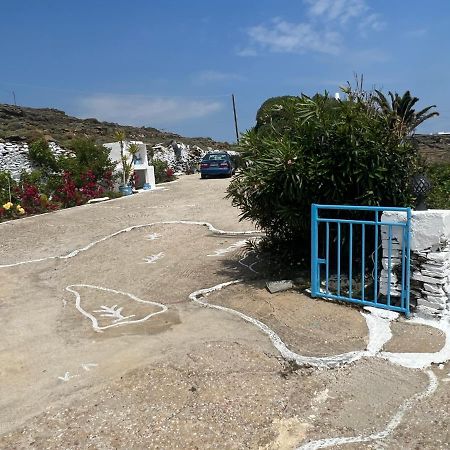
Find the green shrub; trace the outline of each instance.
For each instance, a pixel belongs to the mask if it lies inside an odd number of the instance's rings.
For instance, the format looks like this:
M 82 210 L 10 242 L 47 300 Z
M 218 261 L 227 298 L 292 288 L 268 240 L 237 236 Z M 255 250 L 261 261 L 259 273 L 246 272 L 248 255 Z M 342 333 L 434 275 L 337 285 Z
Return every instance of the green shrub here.
M 86 139 L 76 139 L 71 142 L 70 149 L 73 153 L 73 156 L 66 156 L 59 159 L 58 162 L 60 169 L 71 174 L 77 185 L 81 185 L 84 177 L 87 172 L 92 172 L 96 180 L 101 181 L 107 173 L 109 178 L 115 166 L 109 157 L 109 150 L 103 146 L 95 143 L 95 141 Z
M 176 179 L 173 169 L 169 167 L 167 162 L 162 160 L 157 159 L 153 159 L 152 163 L 154 167 L 155 175 L 155 180 L 156 184 L 166 182 L 172 181 Z
M 30 160 L 37 166 L 42 170 L 46 172 L 54 172 L 58 170 L 58 164 L 55 156 L 50 149 L 47 143 L 44 139 L 40 139 L 33 142 L 30 146 L 28 155 Z
M 255 129 L 260 135 L 265 134 L 271 135 L 274 132 L 283 132 L 290 128 L 292 123 L 295 119 L 296 113 L 296 108 L 299 102 L 299 97 L 291 96 L 282 96 L 270 98 L 263 103 L 257 112 L 256 117 L 256 124 Z
M 427 174 L 432 184 L 432 189 L 426 203 L 429 208 L 438 209 L 450 209 L 450 164 L 431 165 L 427 170 Z
M 416 172 L 418 164 L 418 151 L 406 137 L 413 132 L 415 125 L 427 114 L 427 110 L 407 114 L 398 110 L 405 105 L 399 102 L 390 109 L 383 104 L 378 92 L 365 92 L 360 85 L 356 89 L 346 88 L 347 100 L 335 100 L 326 93 L 322 95 L 283 98 L 289 109 L 289 114 L 279 117 L 280 109 L 276 101 L 273 111 L 272 130 L 258 125 L 243 136 L 241 144 L 244 167 L 227 188 L 233 204 L 241 209 L 241 219 L 251 219 L 268 235 L 261 245 L 267 249 L 272 248 L 286 259 L 297 262 L 308 261 L 310 249 L 310 209 L 312 203 L 333 204 L 398 206 L 410 205 L 413 200 L 409 186 L 411 176 Z M 270 124 L 270 117 L 262 114 L 260 109 L 259 115 L 265 119 L 263 125 Z M 395 99 L 412 98 L 409 93 Z M 281 119 L 282 126 L 275 125 Z

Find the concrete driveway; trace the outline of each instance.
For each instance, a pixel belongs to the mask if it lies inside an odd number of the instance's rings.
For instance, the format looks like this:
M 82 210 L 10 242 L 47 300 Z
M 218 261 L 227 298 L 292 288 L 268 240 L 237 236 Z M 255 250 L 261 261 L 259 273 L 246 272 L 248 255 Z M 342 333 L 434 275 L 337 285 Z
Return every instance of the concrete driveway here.
M 446 361 L 446 329 L 361 312 L 356 308 L 313 300 L 296 291 L 269 295 L 258 278 L 256 261 L 245 253 L 244 240 L 257 235 L 252 224 L 238 221 L 238 213 L 224 197 L 229 179 L 200 180 L 198 176 L 187 176 L 154 192 L 0 224 L 0 448 L 95 448 L 99 449 L 190 448 L 430 448 L 449 448 L 450 365 Z M 419 354 L 438 353 L 434 363 L 411 369 L 412 351 Z M 381 352 L 407 354 L 406 359 L 395 364 Z

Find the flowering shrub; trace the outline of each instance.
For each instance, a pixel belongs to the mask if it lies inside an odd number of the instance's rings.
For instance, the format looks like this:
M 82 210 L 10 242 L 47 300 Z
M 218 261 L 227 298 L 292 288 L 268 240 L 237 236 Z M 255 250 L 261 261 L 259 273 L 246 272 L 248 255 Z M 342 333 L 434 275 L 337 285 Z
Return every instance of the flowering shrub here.
M 25 214 L 25 209 L 19 204 L 14 205 L 13 203 L 9 201 L 4 204 L 0 207 L 0 221 L 6 220 L 13 219 Z
M 169 168 L 171 167 L 167 168 L 166 173 L 166 177 L 168 180 L 172 180 L 174 177 L 174 172 L 173 168 Z
M 29 172 L 23 171 L 19 181 L 13 180 L 9 172 L 0 172 L 0 221 L 14 219 L 27 214 L 37 214 L 58 209 L 80 205 L 91 199 L 105 195 L 105 191 L 112 191 L 114 183 L 114 164 L 109 158 L 109 150 L 91 141 L 77 140 L 72 143 L 73 154 L 55 158 L 44 141 L 35 142 L 31 146 L 31 158 L 39 168 Z M 114 194 L 108 192 L 108 197 Z
M 102 196 L 105 190 L 96 180 L 96 178 L 92 171 L 89 170 L 85 173 L 80 175 L 81 182 L 76 183 L 71 173 L 67 172 L 64 172 L 61 185 L 57 188 L 53 197 L 53 201 L 60 203 L 62 207 L 66 207 L 77 206 L 85 203 L 90 199 Z

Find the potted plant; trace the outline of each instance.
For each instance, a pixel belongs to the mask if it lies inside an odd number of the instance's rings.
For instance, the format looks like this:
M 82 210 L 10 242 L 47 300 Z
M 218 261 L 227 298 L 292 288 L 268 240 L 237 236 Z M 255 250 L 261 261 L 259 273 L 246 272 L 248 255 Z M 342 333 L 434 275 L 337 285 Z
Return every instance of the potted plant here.
M 140 155 L 140 150 L 139 145 L 135 143 L 131 143 L 130 145 L 129 143 L 128 151 L 132 156 L 132 163 L 137 164 L 135 165 L 142 164 L 142 163 Z

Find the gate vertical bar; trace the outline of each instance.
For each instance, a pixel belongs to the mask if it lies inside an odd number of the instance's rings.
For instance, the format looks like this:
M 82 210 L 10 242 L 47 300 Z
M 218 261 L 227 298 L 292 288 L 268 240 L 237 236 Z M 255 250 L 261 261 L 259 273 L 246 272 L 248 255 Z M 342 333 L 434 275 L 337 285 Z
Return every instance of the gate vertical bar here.
M 401 308 L 406 309 L 406 269 L 405 271 L 406 263 L 406 242 L 407 226 L 406 226 L 402 228 L 402 238 L 401 255 L 401 259 L 400 257 L 402 267 L 401 282 Z
M 361 265 L 361 294 L 363 302 L 365 299 L 365 224 L 362 224 L 361 227 L 362 242 L 361 257 L 362 264 Z
M 406 317 L 409 317 L 410 313 L 410 275 L 411 271 L 410 262 L 410 240 L 411 218 L 411 210 L 409 207 L 407 210 L 406 234 L 406 265 L 405 269 L 406 273 L 406 292 L 405 299 Z
M 352 286 L 353 276 L 352 272 L 353 266 L 352 267 L 353 261 L 353 223 L 350 223 L 349 226 L 349 298 L 352 298 Z
M 318 286 L 319 279 L 318 278 L 318 214 L 318 208 L 316 204 L 312 204 L 311 207 L 311 296 L 316 297 L 319 291 Z
M 373 276 L 374 282 L 374 303 L 378 303 L 378 211 L 375 211 L 375 239 L 374 260 Z
M 388 224 L 388 262 L 387 283 L 387 305 L 390 306 L 391 304 L 391 279 L 392 259 L 391 261 L 392 253 L 392 226 Z
M 341 295 L 341 225 L 338 221 L 337 226 L 337 270 L 338 274 L 337 283 L 337 295 Z
M 329 222 L 326 222 L 326 270 L 326 292 L 329 293 L 329 240 L 330 242 L 329 235 L 330 229 L 329 224 L 330 226 Z

